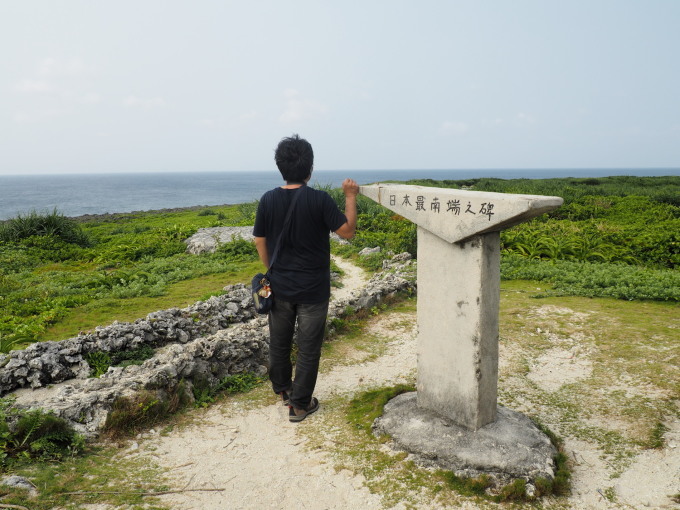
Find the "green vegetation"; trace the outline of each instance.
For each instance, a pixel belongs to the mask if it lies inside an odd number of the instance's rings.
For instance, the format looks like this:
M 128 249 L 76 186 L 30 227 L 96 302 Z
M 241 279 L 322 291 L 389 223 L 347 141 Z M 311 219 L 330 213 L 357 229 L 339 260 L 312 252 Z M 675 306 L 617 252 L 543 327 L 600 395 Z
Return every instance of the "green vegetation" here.
M 113 352 L 94 351 L 86 355 L 85 358 L 91 368 L 90 377 L 98 377 L 107 372 L 108 368 L 112 366 L 118 366 L 123 367 L 133 365 L 141 365 L 144 361 L 153 357 L 155 351 L 150 345 L 143 345 L 138 348 L 129 350 Z
M 224 378 L 215 385 L 211 385 L 206 381 L 194 381 L 193 388 L 194 403 L 195 407 L 206 407 L 215 402 L 220 394 L 225 394 L 246 393 L 263 383 L 265 379 L 249 372 L 230 375 Z
M 19 460 L 37 459 L 42 461 L 57 460 L 80 453 L 84 449 L 85 443 L 84 438 L 78 434 L 63 420 L 50 412 L 45 412 L 38 409 L 29 411 L 15 407 L 13 398 L 8 397 L 0 399 L 0 466 L 4 467 L 15 464 Z
M 226 284 L 247 281 L 260 267 L 253 244 L 239 239 L 221 246 L 215 254 L 186 255 L 183 241 L 201 227 L 249 225 L 253 222 L 258 202 L 188 211 L 107 215 L 85 221 L 67 218 L 55 211 L 45 214 L 33 213 L 0 223 L 0 353 L 34 342 L 66 338 L 116 320 L 133 320 L 158 309 L 183 306 L 219 293 Z M 549 295 L 611 296 L 621 299 L 679 301 L 677 268 L 680 258 L 680 177 L 612 177 L 597 179 L 475 179 L 456 181 L 410 181 L 415 184 L 499 192 L 558 195 L 565 198 L 565 205 L 558 210 L 502 233 L 503 275 L 505 279 L 531 279 L 550 283 Z M 357 235 L 350 245 L 334 245 L 333 250 L 371 270 L 379 270 L 385 252 L 417 254 L 415 225 L 360 195 Z M 365 257 L 356 257 L 361 248 L 380 246 L 383 253 Z M 345 207 L 342 190 L 326 188 L 341 207 Z
M 0 242 L 15 242 L 38 237 L 56 237 L 65 243 L 74 244 L 81 247 L 89 247 L 93 243 L 89 237 L 75 221 L 62 215 L 56 209 L 50 214 L 39 214 L 34 211 L 25 216 L 20 216 L 0 224 Z
M 504 281 L 501 285 L 501 348 L 504 355 L 504 365 L 499 374 L 499 404 L 512 408 L 533 409 L 532 418 L 547 424 L 560 435 L 588 442 L 597 446 L 613 477 L 618 476 L 641 450 L 662 447 L 666 430 L 662 423 L 678 417 L 678 407 L 674 400 L 680 389 L 680 385 L 674 371 L 680 360 L 677 329 L 680 325 L 676 303 L 627 301 L 603 298 L 563 297 L 548 296 L 538 300 L 529 300 L 538 290 L 534 282 Z M 550 370 L 550 376 L 540 370 L 546 363 Z
M 551 495 L 567 495 L 570 490 L 570 472 L 566 456 L 561 450 L 555 458 L 556 471 L 554 479 L 538 478 L 535 482 L 536 491 L 530 498 L 526 491 L 526 480 L 519 479 L 490 493 L 489 489 L 492 485 L 490 478 L 485 475 L 474 478 L 462 478 L 447 470 L 437 470 L 427 476 L 423 470 L 410 461 L 405 462 L 404 457 L 399 455 L 387 456 L 382 452 L 375 451 L 376 447 L 388 438 L 382 437 L 377 438 L 373 435 L 372 426 L 376 418 L 382 415 L 385 404 L 399 394 L 415 390 L 415 386 L 402 384 L 392 387 L 375 389 L 363 392 L 350 401 L 346 408 L 347 421 L 351 427 L 366 434 L 364 449 L 374 456 L 377 465 L 383 464 L 381 470 L 399 471 L 406 469 L 413 471 L 422 470 L 421 476 L 431 478 L 430 482 L 443 483 L 451 490 L 464 496 L 479 497 L 497 502 L 525 501 Z M 540 427 L 560 450 L 562 441 L 553 433 L 541 424 Z
M 656 268 L 675 268 L 680 262 L 680 177 L 644 177 L 619 176 L 602 178 L 513 179 L 509 180 L 488 178 L 453 181 L 413 180 L 411 184 L 495 192 L 561 196 L 565 205 L 551 213 L 503 232 L 502 239 L 504 252 L 545 260 L 570 260 L 626 263 Z
M 56 213 L 42 215 L 35 213 L 0 224 L 0 351 L 4 352 L 35 341 L 65 338 L 114 320 L 134 320 L 160 308 L 164 296 L 171 296 L 172 300 L 165 308 L 177 306 L 179 299 L 188 304 L 221 292 L 225 285 L 247 280 L 254 269 L 259 268 L 256 251 L 252 243 L 240 239 L 224 244 L 214 254 L 186 255 L 184 240 L 199 228 L 247 223 L 250 218 L 245 216 L 246 208 L 233 206 L 213 209 L 213 214 L 206 214 L 202 211 L 188 211 L 173 213 L 143 213 L 131 215 L 109 215 L 96 220 L 79 223 Z M 123 312 L 120 306 L 124 304 L 135 303 Z M 83 317 L 96 317 L 94 324 Z
M 368 434 L 372 434 L 372 425 L 376 418 L 383 414 L 383 409 L 386 403 L 393 398 L 403 393 L 415 391 L 415 386 L 411 385 L 400 385 L 393 387 L 373 390 L 363 393 L 350 401 L 347 415 L 348 421 L 357 428 L 362 430 Z
M 231 395 L 239 393 L 247 393 L 261 384 L 265 380 L 252 373 L 246 372 L 227 376 L 214 385 L 210 385 L 207 381 L 195 380 L 190 390 L 187 384 L 183 380 L 173 389 L 161 395 L 150 391 L 145 390 L 137 393 L 132 396 L 120 397 L 115 401 L 104 425 L 104 432 L 109 437 L 128 437 L 144 429 L 165 421 L 169 418 L 193 403 L 194 407 L 206 407 L 217 401 L 220 395 Z
M 184 383 L 182 382 L 176 388 L 163 398 L 152 391 L 145 390 L 138 392 L 131 396 L 120 397 L 115 400 L 111 410 L 108 414 L 103 429 L 105 435 L 111 438 L 128 437 L 144 429 L 166 420 L 171 416 L 187 406 L 190 400 Z
M 618 299 L 639 300 L 680 301 L 680 274 L 677 270 L 657 269 L 614 263 L 575 262 L 556 260 L 547 262 L 523 257 L 515 254 L 506 254 L 501 261 L 501 279 L 512 280 L 518 279 L 548 282 L 552 288 L 536 294 L 536 297 L 551 296 L 613 297 Z
M 117 398 L 107 418 L 103 435 L 111 441 L 87 446 L 82 435 L 76 434 L 66 422 L 49 413 L 38 410 L 28 411 L 15 408 L 13 398 L 0 398 L 0 473 L 9 473 L 26 477 L 38 488 L 37 497 L 30 497 L 30 508 L 45 510 L 56 508 L 70 508 L 75 504 L 95 503 L 117 505 L 141 505 L 133 508 L 168 508 L 151 499 L 154 495 L 170 489 L 163 472 L 144 457 L 130 456 L 128 451 L 118 449 L 127 447 L 126 439 L 152 426 L 165 423 L 170 429 L 183 419 L 178 412 L 188 408 L 192 399 L 183 380 L 175 389 L 162 395 L 144 390 L 132 396 Z M 249 372 L 225 377 L 212 391 L 212 402 L 219 395 L 233 395 L 248 392 L 260 385 L 262 379 Z M 2 487 L 0 493 L 3 504 L 25 505 L 29 500 L 25 489 Z
M 127 445 L 121 442 L 120 447 L 112 446 L 89 446 L 83 455 L 64 458 L 61 462 L 21 463 L 13 466 L 12 473 L 27 478 L 38 488 L 38 496 L 30 497 L 25 489 L 3 487 L 0 491 L 2 498 L 2 504 L 8 508 L 14 508 L 9 505 L 19 505 L 15 508 L 29 508 L 33 510 L 52 510 L 58 508 L 84 508 L 90 505 L 109 505 L 113 508 L 142 508 L 150 510 L 168 509 L 166 505 L 161 505 L 158 499 L 149 496 L 153 494 L 169 489 L 168 481 L 161 470 L 146 459 L 128 455 L 121 448 Z
M 680 262 L 680 177 L 628 177 L 624 176 L 595 179 L 519 179 L 509 180 L 485 178 L 454 181 L 414 180 L 409 184 L 495 192 L 562 196 L 565 200 L 564 206 L 555 211 L 502 232 L 502 277 L 506 279 L 529 279 L 549 282 L 553 286 L 552 295 L 578 295 L 590 297 L 614 297 L 620 299 L 680 301 L 680 277 L 676 270 Z M 382 253 L 359 258 L 355 255 L 363 248 L 379 246 L 385 251 L 399 252 L 408 251 L 416 257 L 416 230 L 414 224 L 381 208 L 364 212 L 360 210 L 357 235 L 352 244 L 334 247 L 337 254 L 355 258 L 365 269 L 378 270 L 383 258 Z

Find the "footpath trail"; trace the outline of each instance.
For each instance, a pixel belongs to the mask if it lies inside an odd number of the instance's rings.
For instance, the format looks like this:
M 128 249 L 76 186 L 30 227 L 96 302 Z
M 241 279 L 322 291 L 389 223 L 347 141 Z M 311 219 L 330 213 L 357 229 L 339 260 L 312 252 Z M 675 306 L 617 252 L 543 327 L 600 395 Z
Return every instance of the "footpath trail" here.
M 320 411 L 298 424 L 288 422 L 288 409 L 271 393 L 264 405 L 249 405 L 235 399 L 226 399 L 200 414 L 196 422 L 179 428 L 163 436 L 151 436 L 141 442 L 139 452 L 166 470 L 175 482 L 175 488 L 226 489 L 213 492 L 190 492 L 161 496 L 162 502 L 174 508 L 203 510 L 220 509 L 283 508 L 332 509 L 382 509 L 379 496 L 372 494 L 364 485 L 364 479 L 346 470 L 336 472 L 332 461 L 325 452 L 306 449 L 307 439 L 298 432 L 312 420 L 324 420 L 324 401 L 338 394 L 350 394 L 371 385 L 405 382 L 404 375 L 416 368 L 414 335 L 412 330 L 394 342 L 381 357 L 371 362 L 335 368 L 320 375 L 315 394 L 321 402 Z M 368 278 L 360 268 L 339 259 L 335 262 L 345 272 L 342 288 L 333 290 L 335 299 L 361 288 Z
M 389 499 L 371 492 L 367 487 L 372 482 L 344 467 L 348 459 L 339 460 L 334 453 L 334 442 L 342 441 L 343 435 L 334 435 L 334 428 L 345 419 L 337 402 L 347 402 L 355 395 L 370 388 L 414 381 L 416 365 L 416 317 L 412 308 L 408 311 L 391 310 L 371 318 L 361 334 L 366 344 L 377 346 L 372 350 L 359 350 L 339 344 L 334 355 L 322 356 L 321 369 L 316 391 L 322 408 L 299 425 L 288 422 L 287 410 L 265 384 L 246 395 L 225 399 L 207 409 L 190 413 L 185 422 L 167 433 L 147 433 L 125 454 L 139 456 L 166 471 L 174 490 L 201 489 L 224 489 L 204 492 L 182 492 L 160 496 L 161 503 L 175 509 L 197 510 L 287 508 L 315 509 L 444 508 L 426 494 L 410 489 L 407 501 L 400 496 Z M 572 494 L 566 498 L 543 500 L 544 508 L 623 508 L 670 508 L 670 495 L 680 493 L 680 423 L 673 419 L 666 434 L 667 446 L 659 450 L 645 450 L 632 458 L 616 476 L 602 457 L 602 451 L 595 441 L 564 437 L 567 454 L 572 460 Z M 532 362 L 536 369 L 526 379 L 538 378 L 541 385 L 561 385 L 586 376 L 580 373 L 590 362 L 588 352 L 552 357 L 548 368 L 540 356 Z M 520 396 L 528 391 L 526 385 L 513 383 L 516 375 L 509 360 L 523 352 L 513 343 L 503 342 L 501 346 L 501 375 L 507 391 Z M 336 263 L 344 272 L 342 288 L 332 290 L 336 299 L 362 287 L 368 278 L 363 271 L 340 258 Z M 558 311 L 575 324 L 586 320 L 571 310 L 537 304 L 531 310 L 554 315 Z M 491 503 L 461 497 L 450 508 L 501 508 Z M 617 498 L 608 498 L 605 488 L 616 485 Z M 606 428 L 608 424 L 589 418 L 589 425 Z M 529 402 L 520 411 L 530 414 L 537 412 Z M 388 492 L 394 490 L 388 473 Z M 625 391 L 637 391 L 633 383 Z

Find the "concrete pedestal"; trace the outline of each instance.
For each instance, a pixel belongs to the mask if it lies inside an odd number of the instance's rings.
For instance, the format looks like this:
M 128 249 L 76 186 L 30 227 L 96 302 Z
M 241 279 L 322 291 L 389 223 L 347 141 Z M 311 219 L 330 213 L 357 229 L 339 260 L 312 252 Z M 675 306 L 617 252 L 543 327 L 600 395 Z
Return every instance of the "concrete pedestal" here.
M 524 478 L 532 481 L 539 477 L 550 479 L 554 477 L 556 450 L 547 436 L 543 433 L 523 414 L 498 406 L 495 421 L 477 430 L 470 430 L 418 405 L 416 393 L 406 393 L 396 397 L 386 404 L 383 415 L 374 422 L 374 432 L 387 433 L 392 437 L 397 447 L 408 452 L 421 464 L 453 471 L 456 475 L 467 478 L 486 474 L 492 476 L 498 484 L 505 484 L 517 478 Z
M 500 238 L 498 232 L 483 234 L 461 243 L 450 243 L 418 226 L 418 348 L 418 368 L 417 375 L 418 405 L 441 415 L 467 428 L 474 430 L 494 421 L 496 413 L 498 366 L 498 317 L 500 293 Z

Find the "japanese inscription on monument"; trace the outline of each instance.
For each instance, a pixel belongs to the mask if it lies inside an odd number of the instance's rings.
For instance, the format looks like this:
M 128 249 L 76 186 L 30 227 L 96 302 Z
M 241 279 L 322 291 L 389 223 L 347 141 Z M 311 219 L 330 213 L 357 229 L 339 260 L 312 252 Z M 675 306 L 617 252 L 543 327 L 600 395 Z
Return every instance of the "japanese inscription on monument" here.
M 393 184 L 376 184 L 361 187 L 362 193 L 388 208 L 449 242 L 458 242 L 477 234 L 494 231 L 499 231 L 532 218 L 557 207 L 563 202 L 559 197 L 541 197 L 530 195 L 512 195 L 508 194 Z

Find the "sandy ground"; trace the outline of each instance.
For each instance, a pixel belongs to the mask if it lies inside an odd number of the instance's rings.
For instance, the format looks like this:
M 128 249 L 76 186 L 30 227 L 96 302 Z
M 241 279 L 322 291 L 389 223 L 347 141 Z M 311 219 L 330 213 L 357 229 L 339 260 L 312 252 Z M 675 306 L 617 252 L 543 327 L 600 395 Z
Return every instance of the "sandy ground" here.
M 166 469 L 177 489 L 226 489 L 213 492 L 188 492 L 160 497 L 162 502 L 174 508 L 203 510 L 268 508 L 345 509 L 372 509 L 383 508 L 380 496 L 371 493 L 364 484 L 365 480 L 347 470 L 336 471 L 332 457 L 321 449 L 305 449 L 307 441 L 301 432 L 310 420 L 324 420 L 324 400 L 338 394 L 351 395 L 370 386 L 398 384 L 415 371 L 416 363 L 415 337 L 415 316 L 411 314 L 388 313 L 372 322 L 368 333 L 389 337 L 386 351 L 371 361 L 336 366 L 320 375 L 316 393 L 322 404 L 318 412 L 299 425 L 287 421 L 287 410 L 273 395 L 269 403 L 254 408 L 228 399 L 202 413 L 196 422 L 176 429 L 167 435 L 149 434 L 134 446 L 134 455 L 142 455 Z M 649 450 L 637 456 L 621 477 L 611 480 L 595 445 L 585 441 L 566 440 L 567 452 L 573 460 L 573 494 L 567 499 L 543 502 L 547 507 L 566 508 L 669 508 L 674 506 L 667 495 L 680 493 L 680 427 L 674 422 L 667 434 L 667 447 L 662 450 Z M 550 388 L 588 376 L 590 369 L 587 354 L 576 349 L 556 349 L 535 360 L 530 378 Z M 338 264 L 345 271 L 344 288 L 334 290 L 335 296 L 352 292 L 366 281 L 362 271 L 339 259 Z M 619 502 L 613 504 L 605 499 L 602 489 L 614 485 Z M 424 501 L 418 508 L 437 508 Z M 471 502 L 464 507 L 475 508 Z

